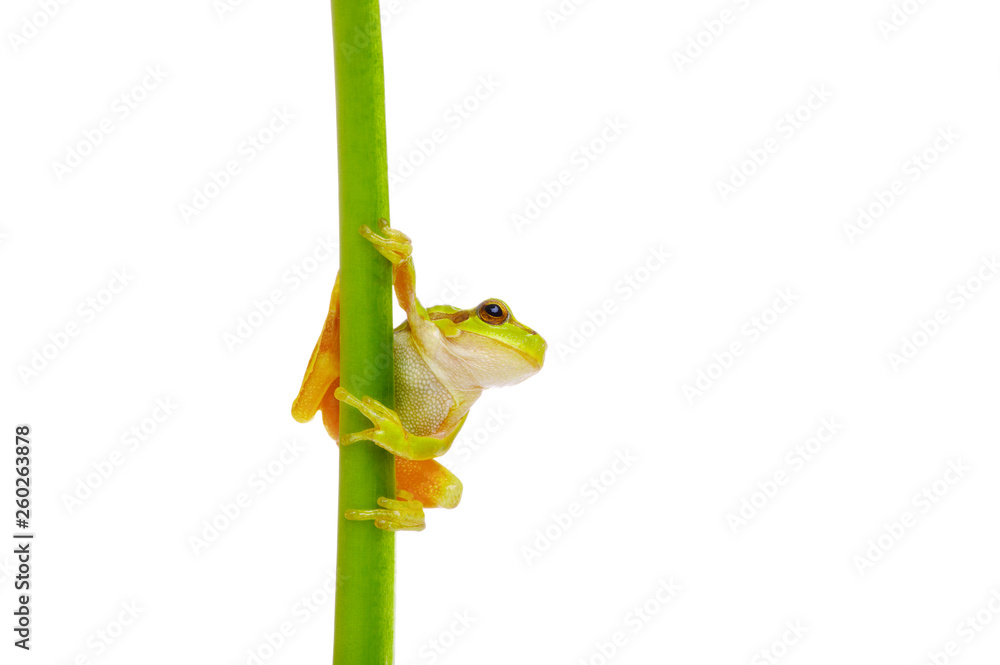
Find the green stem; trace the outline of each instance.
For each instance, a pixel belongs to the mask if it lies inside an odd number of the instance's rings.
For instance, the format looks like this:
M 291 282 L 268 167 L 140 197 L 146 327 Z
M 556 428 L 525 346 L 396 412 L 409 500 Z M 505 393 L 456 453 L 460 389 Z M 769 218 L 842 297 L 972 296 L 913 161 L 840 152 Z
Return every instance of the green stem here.
M 331 0 L 334 36 L 340 212 L 340 345 L 341 385 L 356 396 L 370 396 L 393 408 L 391 267 L 358 232 L 362 224 L 376 229 L 379 218 L 389 219 L 383 67 L 378 0 Z M 377 497 L 395 497 L 394 459 L 391 454 L 368 441 L 340 448 L 339 506 L 334 665 L 391 665 L 393 658 L 394 534 L 375 528 L 371 521 L 346 521 L 345 510 L 375 508 Z M 340 436 L 370 427 L 370 422 L 354 409 L 341 405 Z

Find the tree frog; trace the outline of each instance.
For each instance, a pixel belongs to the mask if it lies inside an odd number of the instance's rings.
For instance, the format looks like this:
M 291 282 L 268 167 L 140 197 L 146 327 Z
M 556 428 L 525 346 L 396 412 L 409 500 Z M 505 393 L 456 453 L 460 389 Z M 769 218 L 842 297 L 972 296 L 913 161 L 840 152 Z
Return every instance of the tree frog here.
M 379 509 L 345 511 L 348 520 L 373 520 L 375 527 L 386 530 L 422 530 L 425 525 L 423 507 L 455 508 L 461 499 L 462 485 L 457 477 L 433 459 L 447 452 L 466 419 L 470 408 L 486 388 L 515 385 L 541 370 L 547 344 L 537 332 L 517 321 L 504 301 L 491 298 L 468 310 L 446 305 L 424 308 L 416 298 L 411 238 L 380 220 L 380 236 L 364 225 L 359 231 L 392 264 L 395 295 L 407 319 L 393 331 L 395 411 L 369 397 L 354 396 L 340 386 L 339 349 L 339 273 L 333 289 L 327 318 L 306 370 L 300 390 L 291 408 L 294 419 L 306 423 L 321 409 L 327 433 L 337 441 L 339 434 L 339 401 L 356 408 L 372 422 L 373 428 L 346 436 L 338 445 L 347 445 L 368 439 L 394 454 L 397 496 L 378 498 Z

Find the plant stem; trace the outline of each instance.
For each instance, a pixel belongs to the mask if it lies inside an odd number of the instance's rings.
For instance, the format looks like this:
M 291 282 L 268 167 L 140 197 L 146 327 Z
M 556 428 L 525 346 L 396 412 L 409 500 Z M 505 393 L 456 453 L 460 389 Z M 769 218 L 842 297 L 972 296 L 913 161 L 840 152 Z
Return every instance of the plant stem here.
M 341 385 L 357 397 L 370 396 L 393 408 L 391 267 L 358 232 L 363 224 L 375 230 L 380 218 L 389 219 L 383 65 L 378 0 L 331 0 L 334 34 L 340 213 L 340 345 Z M 346 521 L 345 510 L 376 508 L 377 497 L 395 497 L 394 458 L 390 453 L 367 441 L 340 448 L 337 584 L 333 665 L 388 665 L 392 663 L 394 602 L 394 533 L 375 528 L 371 521 Z M 371 427 L 371 423 L 353 408 L 340 405 L 340 436 Z

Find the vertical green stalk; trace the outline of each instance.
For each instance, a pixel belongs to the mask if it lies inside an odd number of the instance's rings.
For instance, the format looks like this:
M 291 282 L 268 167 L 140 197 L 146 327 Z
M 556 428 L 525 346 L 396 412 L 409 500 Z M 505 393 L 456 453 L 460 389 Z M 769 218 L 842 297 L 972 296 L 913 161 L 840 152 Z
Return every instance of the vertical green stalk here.
M 334 34 L 340 214 L 341 385 L 356 396 L 371 396 L 392 408 L 393 402 L 391 337 L 392 313 L 390 266 L 358 232 L 362 224 L 376 229 L 379 218 L 389 219 L 383 65 L 378 0 L 331 0 Z M 338 541 L 334 665 L 389 665 L 393 662 L 394 534 L 375 528 L 371 521 L 346 521 L 345 510 L 375 508 L 378 496 L 395 497 L 394 459 L 390 453 L 367 441 L 340 448 Z M 371 427 L 370 422 L 355 409 L 342 405 L 340 413 L 340 436 Z

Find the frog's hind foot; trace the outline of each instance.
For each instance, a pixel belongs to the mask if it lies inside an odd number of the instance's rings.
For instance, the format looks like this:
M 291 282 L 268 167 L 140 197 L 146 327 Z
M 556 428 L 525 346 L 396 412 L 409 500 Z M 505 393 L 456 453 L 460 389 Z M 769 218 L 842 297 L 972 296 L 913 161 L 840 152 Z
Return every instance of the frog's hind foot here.
M 377 528 L 389 531 L 397 531 L 401 530 L 420 531 L 425 528 L 425 518 L 422 504 L 413 498 L 413 494 L 404 490 L 398 490 L 396 499 L 391 499 L 384 497 L 379 498 L 377 502 L 381 509 L 366 510 L 349 510 L 345 512 L 346 519 L 354 521 L 372 520 Z

